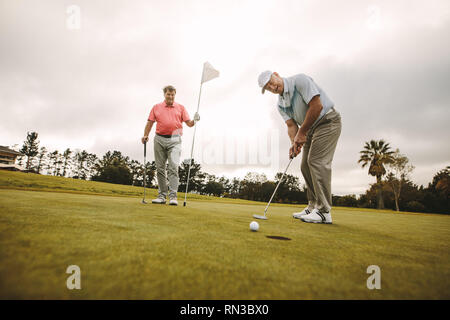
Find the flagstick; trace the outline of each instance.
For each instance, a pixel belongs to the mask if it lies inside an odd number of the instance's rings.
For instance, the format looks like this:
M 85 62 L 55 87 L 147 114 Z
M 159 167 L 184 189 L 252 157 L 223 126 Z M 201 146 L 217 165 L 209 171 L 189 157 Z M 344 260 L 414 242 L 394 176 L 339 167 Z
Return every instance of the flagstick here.
M 186 206 L 186 203 L 188 188 L 191 167 L 194 147 L 195 137 L 196 130 L 197 126 L 196 122 L 194 125 L 194 127 L 193 139 L 192 143 L 190 160 L 189 165 L 187 180 L 186 185 L 185 198 L 183 206 Z M 201 92 L 203 82 L 202 80 L 201 82 L 199 94 L 197 110 L 196 112 L 198 113 L 200 104 Z M 203 69 L 202 75 L 202 79 L 203 81 L 203 75 L 204 71 Z

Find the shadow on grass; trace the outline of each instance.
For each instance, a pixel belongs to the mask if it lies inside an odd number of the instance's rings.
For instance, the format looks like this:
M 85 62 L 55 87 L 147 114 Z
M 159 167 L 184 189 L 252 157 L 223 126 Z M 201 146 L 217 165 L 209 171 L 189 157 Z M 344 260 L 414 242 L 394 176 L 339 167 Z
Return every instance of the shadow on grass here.
M 291 240 L 290 238 L 279 236 L 266 236 L 267 238 L 279 240 Z

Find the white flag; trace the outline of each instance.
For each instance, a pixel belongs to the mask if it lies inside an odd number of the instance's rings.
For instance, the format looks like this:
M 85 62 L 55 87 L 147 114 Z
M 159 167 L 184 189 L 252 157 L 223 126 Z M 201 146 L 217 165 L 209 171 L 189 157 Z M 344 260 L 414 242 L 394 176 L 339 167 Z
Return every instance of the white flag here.
M 203 83 L 213 79 L 219 76 L 219 71 L 215 70 L 209 62 L 205 62 L 204 65 L 203 70 L 201 83 Z

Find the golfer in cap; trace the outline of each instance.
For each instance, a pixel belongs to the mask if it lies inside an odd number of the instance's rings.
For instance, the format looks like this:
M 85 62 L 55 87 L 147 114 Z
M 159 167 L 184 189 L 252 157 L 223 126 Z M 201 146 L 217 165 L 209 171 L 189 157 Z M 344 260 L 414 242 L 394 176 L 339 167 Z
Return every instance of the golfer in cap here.
M 184 106 L 175 102 L 176 89 L 170 85 L 163 88 L 164 96 L 164 101 L 158 104 L 154 105 L 150 112 L 147 123 L 144 130 L 144 135 L 142 138 L 142 143 L 146 143 L 153 124 L 156 122 L 156 134 L 154 138 L 154 153 L 157 172 L 158 190 L 158 197 L 152 201 L 152 203 L 165 204 L 168 191 L 169 191 L 169 205 L 178 205 L 177 198 L 177 194 L 179 182 L 178 169 L 181 153 L 181 141 L 183 122 L 189 127 L 193 127 L 196 122 L 200 120 L 200 116 L 196 113 L 192 122 Z M 166 177 L 166 164 L 168 161 L 168 177 Z M 170 184 L 167 186 L 167 179 Z
M 301 169 L 307 189 L 308 206 L 301 212 L 292 214 L 294 218 L 298 218 L 305 222 L 332 224 L 331 211 L 332 199 L 331 186 L 331 166 L 338 139 L 341 131 L 341 116 L 334 108 L 334 104 L 324 91 L 318 86 L 312 78 L 304 74 L 299 74 L 285 78 L 281 77 L 277 72 L 265 71 L 259 75 L 258 81 L 263 94 L 265 90 L 279 95 L 277 106 L 280 114 L 287 126 L 288 134 L 292 144 L 289 150 L 289 157 L 296 157 L 303 148 L 303 155 L 301 163 Z

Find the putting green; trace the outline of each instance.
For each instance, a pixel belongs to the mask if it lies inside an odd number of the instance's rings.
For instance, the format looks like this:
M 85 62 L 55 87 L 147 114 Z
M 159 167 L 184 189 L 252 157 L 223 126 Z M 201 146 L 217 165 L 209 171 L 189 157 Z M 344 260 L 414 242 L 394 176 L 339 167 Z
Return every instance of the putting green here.
M 190 201 L 187 207 L 178 206 L 142 204 L 139 197 L 121 197 L 0 189 L 0 298 L 37 299 L 316 299 L 450 299 L 450 217 L 445 215 L 425 214 L 409 214 L 363 209 L 336 208 L 333 212 L 333 225 L 308 224 L 290 217 L 295 207 L 279 205 L 270 208 L 268 212 L 269 220 L 260 222 L 259 232 L 251 232 L 248 227 L 254 213 L 262 214 L 265 204 L 206 201 Z M 366 272 L 368 265 L 378 265 L 381 270 L 381 290 L 369 290 L 365 284 L 369 276 Z M 78 265 L 81 270 L 81 290 L 68 290 L 66 268 L 70 265 Z M 277 237 L 290 238 L 282 242 Z

